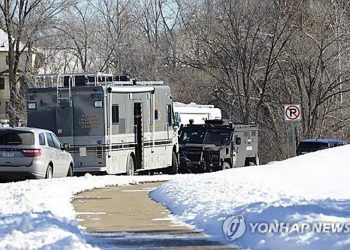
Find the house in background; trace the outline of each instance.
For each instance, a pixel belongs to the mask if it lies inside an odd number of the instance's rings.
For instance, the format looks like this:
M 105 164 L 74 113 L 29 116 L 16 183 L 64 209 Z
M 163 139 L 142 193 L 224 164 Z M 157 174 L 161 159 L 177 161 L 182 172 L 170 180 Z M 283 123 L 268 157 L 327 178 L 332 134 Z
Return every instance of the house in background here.
M 9 75 L 8 60 L 8 49 L 9 51 L 8 42 L 8 37 L 7 33 L 0 29 L 0 120 L 4 120 L 8 119 L 6 112 L 10 97 Z M 20 72 L 25 72 L 27 67 L 29 63 L 31 69 L 35 69 L 35 64 L 36 56 L 34 52 L 29 58 L 28 53 L 28 49 L 25 49 L 21 55 L 18 70 Z M 23 49 L 23 45 L 22 45 L 20 49 Z

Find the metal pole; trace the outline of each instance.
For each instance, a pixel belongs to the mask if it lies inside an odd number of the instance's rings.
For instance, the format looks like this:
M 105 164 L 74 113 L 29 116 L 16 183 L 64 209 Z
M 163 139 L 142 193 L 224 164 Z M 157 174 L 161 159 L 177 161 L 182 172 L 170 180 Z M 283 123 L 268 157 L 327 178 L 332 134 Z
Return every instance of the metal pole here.
M 291 122 L 291 127 L 292 133 L 291 131 L 292 141 L 292 157 L 296 156 L 297 139 L 296 138 L 297 134 L 296 131 L 297 129 L 296 124 L 295 122 Z

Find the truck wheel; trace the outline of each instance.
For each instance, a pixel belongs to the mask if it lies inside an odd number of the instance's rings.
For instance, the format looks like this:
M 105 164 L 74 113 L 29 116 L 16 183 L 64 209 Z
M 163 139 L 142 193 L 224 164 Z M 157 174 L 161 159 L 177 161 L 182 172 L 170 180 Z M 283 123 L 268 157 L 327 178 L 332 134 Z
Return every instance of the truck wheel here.
M 231 168 L 229 163 L 225 162 L 223 162 L 222 166 L 222 170 L 229 169 Z
M 129 176 L 134 176 L 135 172 L 135 168 L 134 161 L 132 155 L 129 155 L 127 160 L 126 169 L 126 174 Z
M 165 173 L 168 174 L 173 175 L 178 173 L 178 162 L 177 157 L 175 152 L 172 152 L 172 165 L 166 169 Z
M 256 158 L 249 157 L 251 158 L 246 158 L 245 165 L 246 166 L 253 166 L 257 165 L 256 160 Z

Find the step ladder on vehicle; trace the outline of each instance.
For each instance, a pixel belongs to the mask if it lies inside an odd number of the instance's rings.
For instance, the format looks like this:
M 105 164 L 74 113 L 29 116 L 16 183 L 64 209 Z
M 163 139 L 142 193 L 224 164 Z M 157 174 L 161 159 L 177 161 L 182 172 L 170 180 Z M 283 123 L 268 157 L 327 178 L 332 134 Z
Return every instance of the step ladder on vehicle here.
M 63 86 L 58 83 L 57 83 L 56 87 L 57 99 L 57 107 L 61 106 L 61 103 L 66 101 L 67 102 L 69 107 L 73 106 L 72 105 L 72 86 L 75 86 L 75 77 L 69 77 L 68 83 L 68 87 L 63 85 Z

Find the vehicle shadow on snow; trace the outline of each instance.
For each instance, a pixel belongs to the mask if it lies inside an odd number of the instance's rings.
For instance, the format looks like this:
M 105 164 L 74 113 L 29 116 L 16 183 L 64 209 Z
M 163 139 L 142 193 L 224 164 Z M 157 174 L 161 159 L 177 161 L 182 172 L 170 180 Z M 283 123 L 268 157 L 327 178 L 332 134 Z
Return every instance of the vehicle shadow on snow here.
M 225 249 L 235 249 L 231 247 L 217 243 L 219 242 L 212 241 L 206 236 L 199 236 L 198 233 L 184 232 L 179 232 L 178 230 L 170 231 L 162 230 L 158 231 L 150 230 L 152 231 L 132 232 L 114 232 L 92 233 L 86 233 L 87 242 L 93 246 L 102 248 L 103 249 L 115 249 L 116 247 L 124 249 L 163 249 L 167 248 L 176 249 L 180 249 L 187 248 L 220 250 Z

